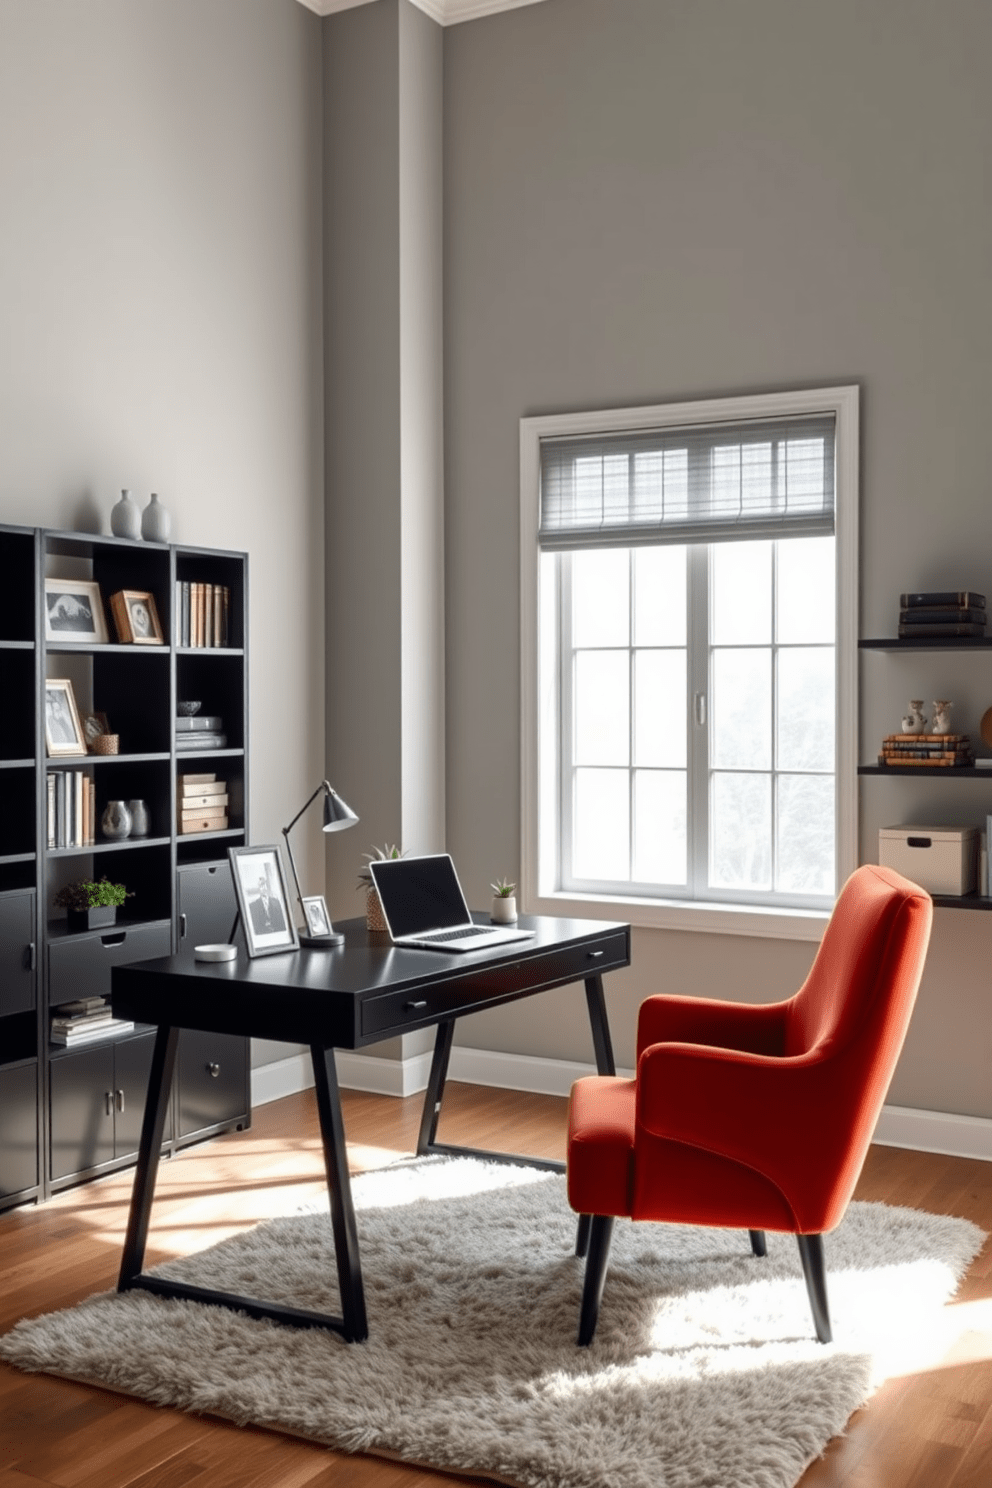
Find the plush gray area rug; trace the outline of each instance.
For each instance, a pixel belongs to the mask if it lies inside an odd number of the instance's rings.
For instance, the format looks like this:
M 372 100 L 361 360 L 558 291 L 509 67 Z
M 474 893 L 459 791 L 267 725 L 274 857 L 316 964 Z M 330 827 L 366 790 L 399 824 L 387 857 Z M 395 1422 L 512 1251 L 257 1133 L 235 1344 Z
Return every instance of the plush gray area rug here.
M 470 1159 L 406 1161 L 354 1181 L 370 1323 L 369 1342 L 351 1346 L 325 1330 L 295 1330 L 194 1303 L 111 1293 L 94 1296 L 74 1309 L 22 1322 L 0 1341 L 0 1356 L 23 1369 L 52 1372 L 172 1406 L 280 1429 L 351 1452 L 370 1452 L 539 1488 L 789 1488 L 864 1400 L 888 1367 L 932 1325 L 985 1237 L 969 1222 L 874 1204 L 855 1204 L 826 1245 L 835 1344 L 816 1344 L 794 1238 L 769 1234 L 769 1255 L 752 1258 L 746 1233 L 618 1222 L 596 1340 L 587 1351 L 574 1346 L 583 1264 L 573 1256 L 575 1225 L 559 1176 Z M 322 1212 L 277 1220 L 158 1271 L 202 1285 L 339 1312 L 329 1217 Z

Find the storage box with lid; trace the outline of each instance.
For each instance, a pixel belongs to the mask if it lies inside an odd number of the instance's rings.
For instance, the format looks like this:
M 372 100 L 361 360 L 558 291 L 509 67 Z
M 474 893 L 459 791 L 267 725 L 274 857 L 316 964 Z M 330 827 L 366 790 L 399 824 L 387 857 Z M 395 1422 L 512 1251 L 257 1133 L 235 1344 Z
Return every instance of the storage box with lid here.
M 917 825 L 897 825 L 879 829 L 879 864 L 893 869 L 932 894 L 962 896 L 972 892 L 977 888 L 979 833 L 976 827 Z

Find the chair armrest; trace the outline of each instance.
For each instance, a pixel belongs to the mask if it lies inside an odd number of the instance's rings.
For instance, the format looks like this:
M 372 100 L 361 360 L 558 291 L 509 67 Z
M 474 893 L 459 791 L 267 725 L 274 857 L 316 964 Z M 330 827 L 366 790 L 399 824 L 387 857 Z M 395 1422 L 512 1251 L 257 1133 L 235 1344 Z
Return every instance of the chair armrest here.
M 638 1021 L 637 1058 L 651 1045 L 662 1043 L 695 1044 L 741 1050 L 757 1054 L 780 1055 L 784 1049 L 786 1001 L 772 1004 L 746 1004 L 721 1000 L 662 995 L 650 997 L 641 1004 Z

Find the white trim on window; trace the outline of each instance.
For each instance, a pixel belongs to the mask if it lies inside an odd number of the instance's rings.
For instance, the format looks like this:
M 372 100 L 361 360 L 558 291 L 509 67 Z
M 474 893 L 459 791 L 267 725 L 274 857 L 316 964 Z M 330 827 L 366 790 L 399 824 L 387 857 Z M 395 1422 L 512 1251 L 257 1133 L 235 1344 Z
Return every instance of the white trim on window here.
M 833 412 L 836 418 L 836 511 L 835 530 L 837 586 L 836 635 L 836 859 L 838 888 L 857 864 L 857 703 L 859 388 L 851 385 L 789 393 L 708 400 L 629 409 L 523 418 L 520 422 L 521 658 L 521 778 L 522 842 L 520 896 L 525 912 L 625 919 L 638 926 L 818 941 L 827 918 L 826 912 L 722 904 L 573 894 L 555 891 L 557 825 L 554 751 L 540 751 L 541 732 L 556 728 L 556 699 L 538 696 L 539 603 L 547 602 L 539 583 L 540 439 L 705 423 L 732 422 Z

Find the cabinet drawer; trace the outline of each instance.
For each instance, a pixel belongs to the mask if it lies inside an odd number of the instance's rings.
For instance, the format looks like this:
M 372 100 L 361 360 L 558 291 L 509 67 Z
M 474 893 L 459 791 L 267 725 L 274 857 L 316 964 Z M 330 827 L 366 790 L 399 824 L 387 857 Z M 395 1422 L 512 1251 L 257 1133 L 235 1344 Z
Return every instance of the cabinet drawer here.
M 601 938 L 596 943 L 562 949 L 474 972 L 467 968 L 464 976 L 450 982 L 368 998 L 362 1005 L 361 1023 L 363 1035 L 384 1034 L 387 1029 L 401 1032 L 403 1028 L 475 1011 L 481 1007 L 520 994 L 584 979 L 627 964 L 629 960 L 627 934 L 621 932 Z
M 35 989 L 34 894 L 33 889 L 0 896 L 0 1016 L 29 1010 L 35 1006 Z
M 167 921 L 155 924 L 113 928 L 101 933 L 72 936 L 49 946 L 49 1001 L 52 1006 L 86 996 L 109 994 L 111 990 L 111 970 L 114 966 L 171 954 L 171 927 Z
M 179 1042 L 178 1137 L 186 1137 L 195 1132 L 244 1117 L 247 1113 L 247 1073 L 248 1043 L 243 1037 L 182 1029 Z
M 38 1181 L 37 1084 L 37 1064 L 33 1062 L 0 1068 L 0 1200 L 36 1185 Z

